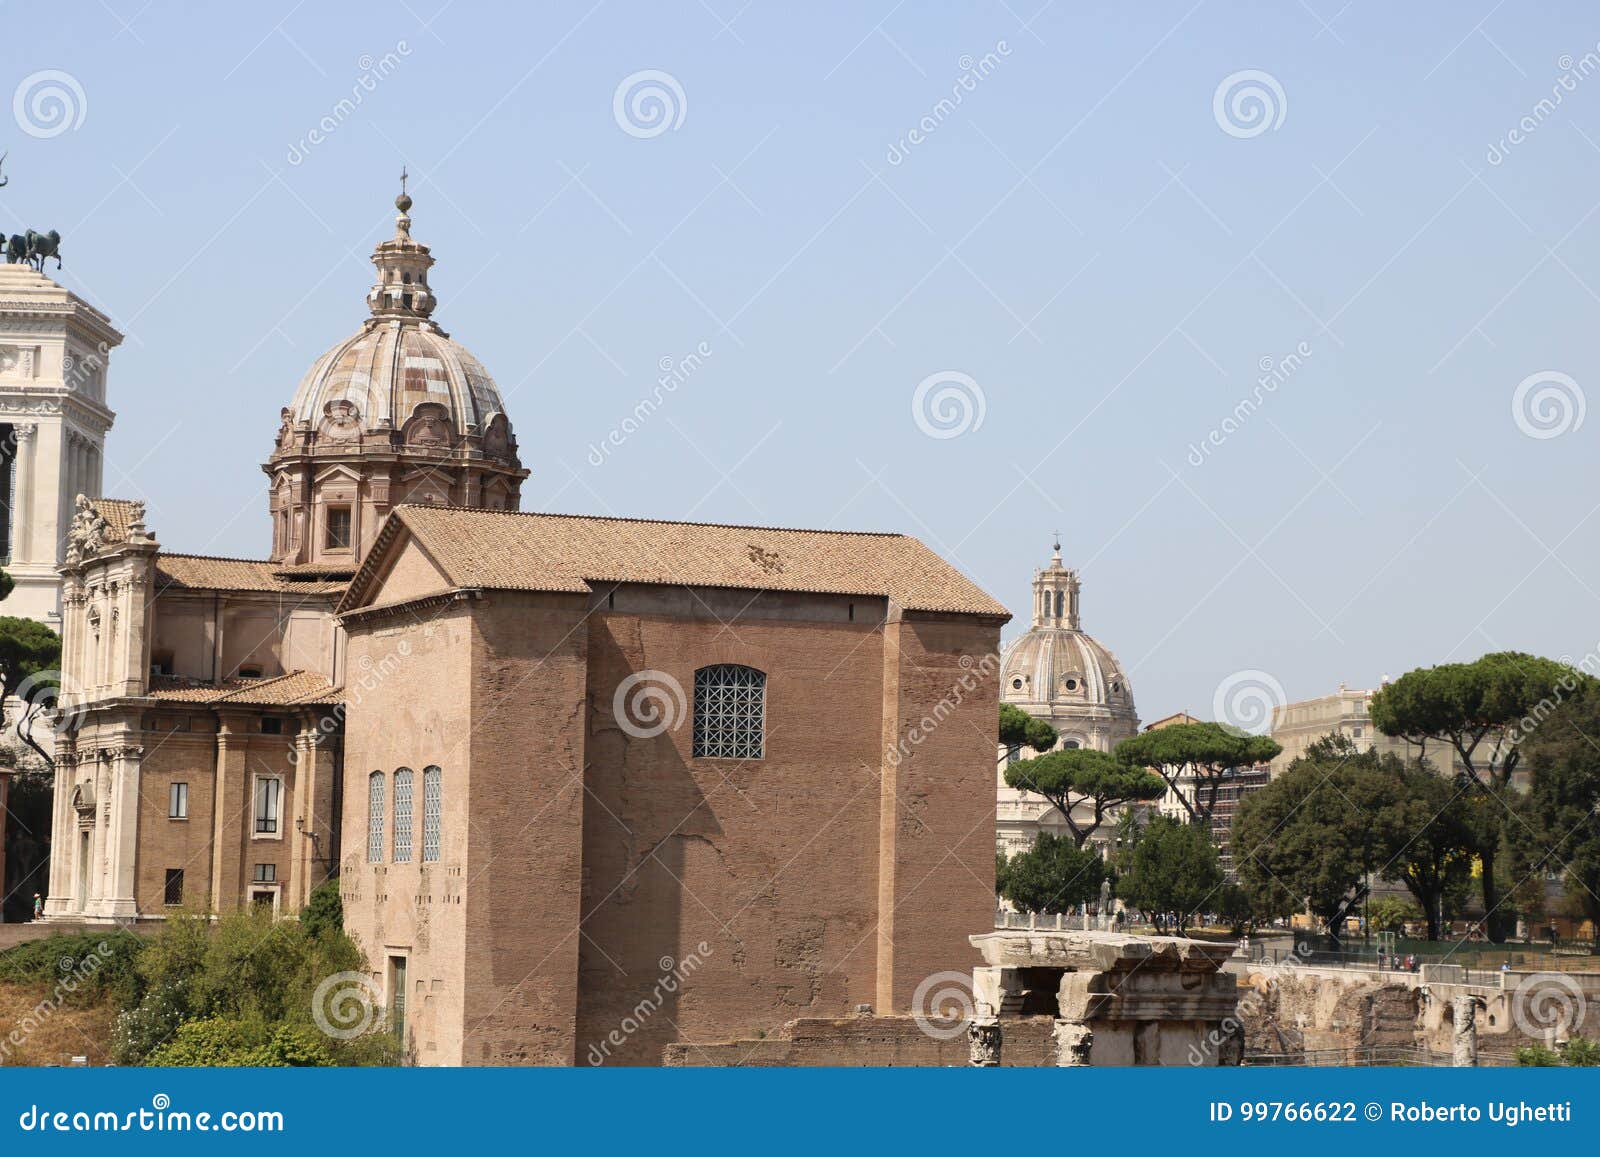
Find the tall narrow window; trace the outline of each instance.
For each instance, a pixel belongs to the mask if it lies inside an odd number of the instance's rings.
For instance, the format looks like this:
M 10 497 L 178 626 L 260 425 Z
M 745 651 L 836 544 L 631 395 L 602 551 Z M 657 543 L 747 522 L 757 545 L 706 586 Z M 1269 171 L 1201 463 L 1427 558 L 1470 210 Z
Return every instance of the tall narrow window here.
M 440 859 L 442 811 L 442 770 L 435 765 L 423 769 L 423 817 L 422 862 L 436 862 Z
M 188 784 L 184 782 L 175 782 L 170 785 L 169 802 L 169 818 L 176 819 L 187 819 L 188 795 Z
M 1063 617 L 1064 603 L 1064 592 L 1058 590 L 1055 595 L 1055 617 L 1059 619 Z
M 384 848 L 384 828 L 385 782 L 383 772 L 375 771 L 369 777 L 369 802 L 367 859 L 369 863 L 382 863 Z
M 279 833 L 282 786 L 282 781 L 279 777 L 257 779 L 256 784 L 255 824 L 254 829 L 257 834 L 275 834 Z
M 348 549 L 351 545 L 351 510 L 349 506 L 329 506 L 326 511 L 326 526 L 325 545 L 327 549 Z
M 696 670 L 693 739 L 693 756 L 707 758 L 759 759 L 763 756 L 765 674 L 753 668 L 731 664 L 720 664 Z
M 400 768 L 394 773 L 393 808 L 393 839 L 392 858 L 395 863 L 411 862 L 414 809 L 413 804 L 413 771 L 408 768 Z
M 168 906 L 178 906 L 182 904 L 183 898 L 184 871 L 180 868 L 168 868 L 165 873 L 164 904 Z

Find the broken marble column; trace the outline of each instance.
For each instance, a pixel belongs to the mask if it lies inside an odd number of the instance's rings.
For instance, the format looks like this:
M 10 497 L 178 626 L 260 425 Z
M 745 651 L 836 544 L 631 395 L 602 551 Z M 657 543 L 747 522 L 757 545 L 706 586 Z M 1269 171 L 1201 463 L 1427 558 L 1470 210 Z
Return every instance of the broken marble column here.
M 1478 1062 L 1478 1038 L 1476 1020 L 1477 998 L 1467 993 L 1460 993 L 1453 998 L 1453 1007 L 1452 1067 L 1476 1067 Z

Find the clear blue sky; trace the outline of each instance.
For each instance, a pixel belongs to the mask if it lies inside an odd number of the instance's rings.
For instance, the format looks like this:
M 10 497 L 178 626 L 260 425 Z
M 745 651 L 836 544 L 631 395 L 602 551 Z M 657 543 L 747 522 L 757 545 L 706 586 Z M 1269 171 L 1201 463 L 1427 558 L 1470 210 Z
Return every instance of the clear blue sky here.
M 11 184 L 0 192 L 6 227 L 62 231 L 66 284 L 107 310 L 129 337 L 112 362 L 108 491 L 149 501 L 151 525 L 171 548 L 259 556 L 270 543 L 262 472 L 281 409 L 313 358 L 361 322 L 372 245 L 389 232 L 400 164 L 413 172 L 415 235 L 434 247 L 440 323 L 481 357 L 502 386 L 531 476 L 525 508 L 913 532 L 1026 617 L 1030 576 L 1060 527 L 1068 561 L 1083 568 L 1085 625 L 1126 663 L 1145 720 L 1184 708 L 1209 716 L 1216 686 L 1238 670 L 1267 671 L 1294 699 L 1501 647 L 1580 657 L 1600 638 L 1594 445 L 1600 414 L 1556 437 L 1530 438 L 1512 416 L 1517 384 L 1545 370 L 1568 374 L 1581 392 L 1600 383 L 1600 73 L 1574 81 L 1557 108 L 1535 110 L 1600 37 L 1593 6 L 1375 3 L 1103 4 L 686 3 L 233 5 L 212 19 L 165 0 L 12 6 L 2 98 L 31 73 L 63 70 L 71 123 L 0 121 Z M 912 417 L 917 384 L 944 371 L 968 375 L 983 395 L 983 423 L 955 437 L 930 438 Z M 682 90 L 681 122 L 653 136 L 626 133 L 613 112 L 618 84 L 643 69 L 667 72 Z M 682 359 L 704 341 L 712 356 L 597 468 L 588 453 L 653 387 L 662 358 Z M 1226 76 L 1265 71 L 1283 93 L 1274 127 L 1217 121 L 1213 97 Z M 1311 355 L 1219 446 L 1194 454 L 1273 362 L 1305 344 Z M 387 53 L 393 66 L 351 110 L 336 108 Z M 1527 116 L 1535 128 L 1491 164 L 1489 151 Z M 942 111 L 969 61 L 994 65 Z M 934 129 L 889 158 L 925 116 Z

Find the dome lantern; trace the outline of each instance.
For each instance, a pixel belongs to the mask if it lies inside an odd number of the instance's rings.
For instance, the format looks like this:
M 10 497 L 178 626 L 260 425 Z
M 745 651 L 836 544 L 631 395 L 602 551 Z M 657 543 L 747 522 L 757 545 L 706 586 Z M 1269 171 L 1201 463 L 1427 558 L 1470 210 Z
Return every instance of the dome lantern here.
M 414 201 L 404 189 L 408 175 L 403 168 L 401 177 L 402 191 L 395 201 L 397 212 L 395 237 L 378 244 L 371 258 L 379 277 L 366 298 L 373 316 L 383 319 L 429 318 L 437 303 L 427 283 L 427 275 L 434 262 L 428 247 L 412 239 L 410 233 L 411 219 L 408 213 Z
M 1034 598 L 1032 624 L 1035 628 L 1050 627 L 1079 630 L 1079 601 L 1080 583 L 1077 571 L 1063 566 L 1059 536 L 1057 536 L 1052 557 L 1047 567 L 1036 571 L 1033 582 Z

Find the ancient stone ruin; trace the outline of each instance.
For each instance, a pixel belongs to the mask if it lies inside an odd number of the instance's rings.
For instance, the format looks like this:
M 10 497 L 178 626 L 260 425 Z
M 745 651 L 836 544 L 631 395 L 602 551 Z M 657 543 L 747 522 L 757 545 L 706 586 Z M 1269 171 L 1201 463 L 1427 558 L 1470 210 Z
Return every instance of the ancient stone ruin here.
M 1065 932 L 1006 930 L 969 937 L 986 962 L 973 973 L 974 1012 L 968 1035 L 972 1065 L 1000 1065 L 1007 1026 L 1029 1016 L 1053 1016 L 1052 1049 L 1054 1063 L 1061 1066 L 1238 1065 L 1242 1059 L 1244 1036 L 1237 1014 L 1238 981 L 1221 969 L 1234 947 L 1175 937 L 1140 937 L 1105 931 Z

